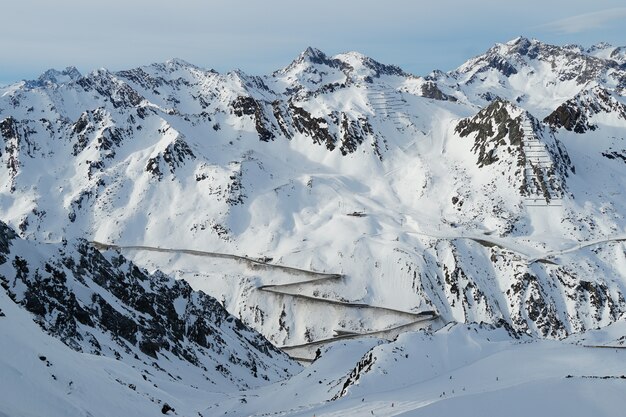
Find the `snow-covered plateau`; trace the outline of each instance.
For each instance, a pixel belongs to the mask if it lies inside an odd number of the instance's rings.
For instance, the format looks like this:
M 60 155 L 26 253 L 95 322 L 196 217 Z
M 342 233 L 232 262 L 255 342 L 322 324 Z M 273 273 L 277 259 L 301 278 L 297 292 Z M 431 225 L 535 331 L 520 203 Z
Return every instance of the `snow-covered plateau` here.
M 354 52 L 330 56 L 310 47 L 286 67 L 264 76 L 202 69 L 178 59 L 117 72 L 100 69 L 84 75 L 74 68 L 46 71 L 40 78 L 0 88 L 0 416 L 219 415 L 357 416 L 488 415 L 620 415 L 626 407 L 626 139 L 626 47 L 553 45 L 518 37 L 466 62 L 454 71 L 417 76 Z

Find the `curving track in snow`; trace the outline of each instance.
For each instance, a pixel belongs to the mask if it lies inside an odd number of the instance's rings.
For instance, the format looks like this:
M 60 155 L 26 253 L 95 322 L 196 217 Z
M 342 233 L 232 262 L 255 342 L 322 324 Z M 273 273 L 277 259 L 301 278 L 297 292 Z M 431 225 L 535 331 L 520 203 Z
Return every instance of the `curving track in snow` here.
M 310 296 L 288 291 L 286 288 L 322 282 L 322 281 L 343 279 L 344 275 L 338 274 L 326 273 L 270 263 L 260 260 L 238 255 L 186 249 L 164 248 L 151 246 L 133 245 L 126 246 L 94 241 L 90 242 L 99 250 L 129 250 L 148 251 L 164 253 L 185 254 L 195 256 L 229 259 L 244 263 L 253 268 L 258 268 L 280 270 L 295 275 L 302 275 L 314 278 L 285 284 L 262 285 L 257 287 L 258 291 L 292 297 L 296 300 L 302 300 L 347 308 L 374 310 L 398 315 L 410 321 L 389 328 L 362 333 L 339 330 L 335 330 L 336 336 L 326 339 L 322 339 L 303 344 L 279 347 L 293 358 L 301 362 L 311 362 L 314 358 L 302 356 L 303 353 L 312 357 L 315 353 L 314 349 L 336 341 L 365 337 L 376 337 L 392 339 L 402 332 L 417 328 L 422 328 L 424 324 L 435 320 L 440 317 L 435 311 L 413 312 L 403 311 L 381 306 L 376 306 L 363 303 L 355 303 Z
M 578 251 L 584 248 L 605 243 L 626 241 L 626 235 L 620 235 L 596 240 L 584 241 L 565 249 L 559 250 L 549 251 L 542 254 L 538 254 L 536 249 L 523 246 L 519 244 L 511 244 L 501 239 L 486 235 L 470 235 L 462 233 L 455 235 L 446 235 L 414 231 L 405 233 L 410 234 L 415 234 L 429 237 L 437 239 L 464 239 L 471 240 L 483 246 L 488 247 L 495 246 L 501 249 L 512 251 L 518 254 L 519 258 L 527 261 L 528 265 L 538 262 L 559 265 L 556 261 L 549 258 L 554 258 L 566 254 Z
M 445 239 L 449 240 L 458 239 L 464 239 L 471 240 L 483 246 L 488 247 L 495 246 L 505 250 L 508 250 L 519 255 L 520 259 L 533 259 L 533 255 L 532 252 L 537 250 L 517 244 L 511 244 L 503 239 L 495 238 L 488 235 L 476 235 L 461 233 L 455 235 L 439 233 L 429 233 L 416 231 L 407 232 L 407 234 L 415 234 L 437 239 Z
M 424 312 L 411 314 L 415 317 L 412 321 L 385 329 L 359 333 L 357 332 L 344 332 L 336 330 L 337 335 L 331 338 L 323 339 L 302 344 L 283 346 L 279 348 L 291 357 L 301 362 L 308 362 L 313 360 L 309 356 L 315 355 L 315 349 L 340 340 L 346 340 L 367 337 L 379 337 L 377 338 L 392 340 L 401 333 L 412 330 L 423 328 L 424 323 L 430 322 L 439 318 L 438 314 L 434 311 L 426 311 Z
M 592 246 L 599 245 L 606 243 L 617 242 L 621 242 L 626 241 L 626 235 L 622 235 L 613 237 L 595 240 L 581 242 L 578 244 L 566 249 L 548 252 L 542 256 L 530 259 L 529 264 L 536 262 L 547 262 L 556 263 L 548 258 L 553 258 L 565 254 L 575 252 L 584 248 Z
M 129 250 L 148 251 L 164 253 L 185 254 L 196 256 L 219 258 L 225 259 L 229 259 L 248 264 L 253 268 L 266 268 L 278 269 L 296 275 L 316 276 L 317 278 L 310 280 L 311 282 L 323 279 L 339 279 L 344 276 L 340 274 L 332 274 L 302 269 L 288 266 L 273 264 L 260 260 L 238 255 L 204 251 L 186 249 L 166 248 L 136 245 L 117 245 L 93 241 L 91 242 L 98 250 Z M 305 283 L 309 281 L 301 281 Z

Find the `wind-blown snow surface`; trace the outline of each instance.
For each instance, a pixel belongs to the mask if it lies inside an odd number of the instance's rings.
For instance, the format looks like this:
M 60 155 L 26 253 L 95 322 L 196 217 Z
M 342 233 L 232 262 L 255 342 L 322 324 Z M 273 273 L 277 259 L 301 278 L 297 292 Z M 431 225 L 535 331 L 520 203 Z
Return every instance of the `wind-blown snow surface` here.
M 390 308 L 411 313 L 435 311 L 440 317 L 437 327 L 448 321 L 502 323 L 520 332 L 554 338 L 613 323 L 626 313 L 626 259 L 624 249 L 626 201 L 621 194 L 626 172 L 624 89 L 625 72 L 622 50 L 602 44 L 588 50 L 577 46 L 557 47 L 521 38 L 496 46 L 451 72 L 418 77 L 353 52 L 330 57 L 310 47 L 288 66 L 268 76 L 254 77 L 238 72 L 220 74 L 177 60 L 114 73 L 103 69 L 81 76 L 72 69 L 46 73 L 39 80 L 6 87 L 0 91 L 0 129 L 3 139 L 0 200 L 0 217 L 26 238 L 54 242 L 74 236 L 106 243 L 192 249 L 270 259 L 275 263 L 310 270 L 342 274 L 342 279 L 294 287 L 294 293 L 310 296 L 310 300 L 256 290 L 257 286 L 301 282 L 301 277 L 269 268 L 258 270 L 228 259 L 142 251 L 126 251 L 139 265 L 171 273 L 223 301 L 228 310 L 281 347 L 332 337 L 334 331 L 369 332 L 402 325 L 407 315 L 379 316 L 369 309 L 330 305 L 322 300 Z M 604 242 L 585 247 L 588 240 Z

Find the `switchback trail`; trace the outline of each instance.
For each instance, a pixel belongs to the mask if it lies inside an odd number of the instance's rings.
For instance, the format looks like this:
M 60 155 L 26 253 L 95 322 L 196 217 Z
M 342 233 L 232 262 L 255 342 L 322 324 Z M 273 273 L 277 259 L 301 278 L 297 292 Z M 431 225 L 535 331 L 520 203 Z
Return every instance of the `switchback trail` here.
M 278 288 L 289 286 L 295 286 L 299 284 L 307 284 L 324 280 L 323 278 L 319 280 L 305 281 L 295 283 L 272 285 L 265 285 L 257 287 L 258 290 L 264 291 L 276 294 L 289 296 L 315 302 L 319 302 L 351 308 L 362 309 L 371 309 L 378 310 L 395 314 L 413 317 L 419 316 L 422 313 L 416 313 L 394 309 L 386 307 L 371 305 L 363 303 L 355 303 L 347 301 L 343 301 L 311 296 L 286 291 L 282 291 Z
M 406 329 L 416 324 L 436 319 L 439 316 L 433 311 L 428 311 L 414 314 L 415 318 L 413 321 L 385 329 L 359 333 L 343 332 L 335 331 L 339 334 L 331 338 L 323 339 L 302 344 L 282 346 L 281 349 L 289 353 L 290 350 L 317 347 L 339 340 L 344 340 L 365 337 L 383 336 L 392 333 Z
M 321 283 L 323 281 L 339 280 L 344 278 L 343 274 L 326 273 L 270 263 L 260 260 L 238 255 L 187 249 L 166 248 L 138 245 L 118 245 L 92 241 L 93 245 L 100 250 L 125 250 L 148 251 L 164 253 L 185 254 L 195 256 L 229 259 L 244 263 L 254 269 L 271 269 L 280 270 L 292 274 L 313 277 L 310 279 L 283 284 L 262 285 L 257 287 L 257 290 L 311 302 L 348 308 L 376 310 L 401 316 L 410 321 L 389 328 L 360 333 L 343 330 L 335 330 L 336 336 L 303 344 L 278 347 L 284 350 L 288 355 L 290 351 L 299 352 L 331 343 L 335 341 L 365 337 L 380 337 L 396 335 L 401 331 L 438 318 L 438 314 L 434 311 L 414 312 L 404 311 L 385 307 L 353 302 L 329 299 L 290 292 L 284 288 Z M 309 362 L 314 359 L 291 354 L 291 357 L 301 362 Z

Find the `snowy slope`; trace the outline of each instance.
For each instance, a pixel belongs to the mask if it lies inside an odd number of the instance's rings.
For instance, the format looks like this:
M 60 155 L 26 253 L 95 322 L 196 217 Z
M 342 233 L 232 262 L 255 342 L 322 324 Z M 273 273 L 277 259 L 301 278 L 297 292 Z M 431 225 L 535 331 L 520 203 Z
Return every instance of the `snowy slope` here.
M 72 69 L 48 73 L 39 80 L 6 87 L 0 91 L 0 131 L 3 139 L 0 199 L 0 217 L 27 239 L 48 242 L 77 238 L 124 246 L 205 251 L 209 255 L 122 248 L 123 253 L 150 270 L 164 270 L 217 298 L 231 312 L 280 347 L 331 339 L 337 332 L 382 333 L 387 337 L 412 326 L 420 314 L 433 313 L 432 320 L 419 325 L 439 327 L 450 321 L 501 323 L 522 333 L 557 338 L 618 321 L 626 313 L 625 202 L 621 190 L 626 182 L 623 51 L 603 44 L 590 49 L 554 46 L 521 38 L 495 47 L 451 72 L 419 77 L 353 52 L 331 57 L 310 47 L 286 67 L 266 76 L 250 76 L 237 70 L 223 75 L 176 59 L 116 73 L 101 69 L 79 77 Z M 569 113 L 582 115 L 573 125 L 593 126 L 580 133 L 568 129 Z M 339 279 L 319 280 L 319 273 L 339 274 Z M 270 262 L 264 266 L 246 261 L 245 256 Z M 266 285 L 279 285 L 280 292 L 263 290 Z
M 479 325 L 450 325 L 436 332 L 407 333 L 391 343 L 370 342 L 368 347 L 366 341 L 335 344 L 302 373 L 286 382 L 248 391 L 235 400 L 226 399 L 206 409 L 216 415 L 224 413 L 235 416 L 256 416 L 272 414 L 291 416 L 430 416 L 453 415 L 478 416 L 487 415 L 536 416 L 567 415 L 575 416 L 602 415 L 621 415 L 623 408 L 623 395 L 626 376 L 626 349 L 605 349 L 563 341 L 551 341 L 512 337 L 505 330 Z M 352 370 L 346 370 L 344 363 L 356 363 Z M 278 401 L 267 402 L 270 397 Z
M 155 415 L 167 404 L 185 415 L 191 415 L 204 406 L 208 394 L 231 392 L 282 380 L 300 368 L 258 334 L 227 313 L 216 300 L 160 273 L 149 275 L 118 255 L 106 258 L 84 241 L 46 244 L 22 240 L 4 224 L 0 224 L 0 341 L 2 354 L 0 360 L 0 415 L 14 416 L 31 415 L 110 415 L 116 413 L 139 415 Z

